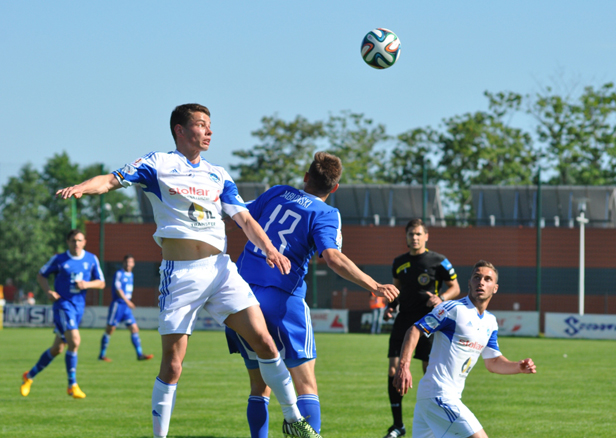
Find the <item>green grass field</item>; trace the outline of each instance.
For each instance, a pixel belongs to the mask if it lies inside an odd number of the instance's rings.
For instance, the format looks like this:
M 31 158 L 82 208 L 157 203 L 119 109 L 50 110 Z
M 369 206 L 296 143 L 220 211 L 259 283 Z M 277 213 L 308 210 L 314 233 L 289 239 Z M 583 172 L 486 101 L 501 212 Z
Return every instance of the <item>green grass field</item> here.
M 66 378 L 63 354 L 35 379 L 31 394 L 25 398 L 18 393 L 22 373 L 32 367 L 44 350 L 50 346 L 53 336 L 50 329 L 5 329 L 0 332 L 0 437 L 151 437 L 150 399 L 153 382 L 159 370 L 160 342 L 157 331 L 141 331 L 144 352 L 157 355 L 151 362 L 137 362 L 126 330 L 116 332 L 112 337 L 108 354 L 114 361 L 107 364 L 96 360 L 102 330 L 82 330 L 82 345 L 79 352 L 78 382 L 87 395 L 85 400 L 74 400 L 66 395 Z M 500 338 L 501 349 L 510 360 L 533 357 L 538 367 L 538 375 L 499 376 L 488 373 L 482 363 L 478 364 L 468 378 L 463 400 L 479 419 L 490 437 L 513 438 L 616 437 L 616 342 L 604 341 Z M 387 336 L 316 334 L 318 352 L 317 373 L 322 410 L 324 437 L 382 437 L 392 422 L 386 392 Z M 227 355 L 225 336 L 219 332 L 197 332 L 190 340 L 169 436 L 175 438 L 233 438 L 250 436 L 245 416 L 248 381 L 240 355 Z M 273 396 L 270 405 L 270 437 L 281 437 L 282 414 Z M 415 393 L 412 389 L 403 401 L 406 426 L 411 427 Z M 411 370 L 417 379 L 422 375 L 416 360 Z

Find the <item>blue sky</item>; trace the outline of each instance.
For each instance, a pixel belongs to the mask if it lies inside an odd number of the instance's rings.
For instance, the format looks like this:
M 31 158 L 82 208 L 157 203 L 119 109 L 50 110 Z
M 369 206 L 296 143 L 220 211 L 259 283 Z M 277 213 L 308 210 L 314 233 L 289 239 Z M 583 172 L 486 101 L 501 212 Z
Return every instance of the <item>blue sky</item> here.
M 170 112 L 178 104 L 198 101 L 212 110 L 213 142 L 204 159 L 226 166 L 237 160 L 230 152 L 249 148 L 257 143 L 250 133 L 261 126 L 261 117 L 273 115 L 289 120 L 300 114 L 313 122 L 345 110 L 361 113 L 379 123 L 385 124 L 390 135 L 421 126 L 437 126 L 444 117 L 485 109 L 484 90 L 530 93 L 555 81 L 567 84 L 597 85 L 616 80 L 616 1 L 503 1 L 467 0 L 426 2 L 408 1 L 250 1 L 19 1 L 0 1 L 0 186 L 28 162 L 39 168 L 53 155 L 66 150 L 73 161 L 85 166 L 99 161 L 114 169 L 152 150 L 170 150 L 174 148 L 168 124 Z M 360 56 L 360 45 L 366 31 L 382 26 L 395 31 L 401 41 L 401 58 L 389 70 L 375 70 L 365 65 Z

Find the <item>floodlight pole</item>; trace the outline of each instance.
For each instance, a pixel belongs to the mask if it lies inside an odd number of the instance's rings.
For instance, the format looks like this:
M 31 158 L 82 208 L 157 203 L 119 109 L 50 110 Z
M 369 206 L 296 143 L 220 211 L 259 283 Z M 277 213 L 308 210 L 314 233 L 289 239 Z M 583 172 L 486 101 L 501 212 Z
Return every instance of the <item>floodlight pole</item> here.
M 582 200 L 579 204 L 580 214 L 576 219 L 580 224 L 580 236 L 579 259 L 579 315 L 584 315 L 585 284 L 585 224 L 590 221 L 585 217 L 586 201 Z
M 537 185 L 537 196 L 536 203 L 537 201 L 536 211 L 537 215 L 536 220 L 536 292 L 536 306 L 537 312 L 541 313 L 541 285 L 542 281 L 541 276 L 541 251 L 542 231 L 541 227 L 542 207 L 541 175 L 541 167 L 538 168 Z
M 100 198 L 100 217 L 99 240 L 99 262 L 104 273 L 105 272 L 104 265 L 104 254 L 105 250 L 104 247 L 105 231 L 104 227 L 105 217 L 105 195 L 101 193 Z M 103 300 L 104 290 L 100 288 L 99 293 L 99 306 L 103 306 Z M 103 164 L 101 164 L 100 169 L 101 175 L 105 173 Z

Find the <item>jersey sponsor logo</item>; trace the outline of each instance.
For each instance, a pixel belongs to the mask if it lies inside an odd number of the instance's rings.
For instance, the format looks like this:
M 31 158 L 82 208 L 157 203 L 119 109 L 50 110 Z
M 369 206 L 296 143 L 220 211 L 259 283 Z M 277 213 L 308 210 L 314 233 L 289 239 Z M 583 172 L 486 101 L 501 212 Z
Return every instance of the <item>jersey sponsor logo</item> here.
M 214 220 L 215 218 L 212 212 L 197 204 L 192 203 L 188 211 L 188 215 L 189 219 L 195 222 L 200 222 L 204 220 L 204 219 L 209 220 Z
M 464 374 L 468 374 L 471 368 L 472 361 L 473 360 L 469 357 L 463 364 L 461 368 L 461 373 Z
M 406 270 L 406 269 L 411 267 L 411 263 L 410 262 L 406 262 L 408 263 L 405 263 L 396 269 L 396 274 L 399 274 L 401 272 Z
M 423 273 L 419 275 L 418 279 L 419 285 L 420 283 L 423 287 L 424 286 L 430 283 L 430 277 L 427 273 Z
M 195 187 L 188 187 L 186 188 L 169 188 L 169 193 L 171 196 L 178 195 L 190 195 L 206 197 L 211 197 L 213 190 L 202 189 Z M 216 199 L 213 199 L 215 203 L 218 199 L 218 190 L 216 190 Z
M 220 178 L 214 173 L 209 173 L 209 176 L 211 180 L 217 183 L 220 182 Z
M 483 350 L 485 346 L 477 342 L 473 342 L 469 340 L 463 339 L 461 339 L 457 342 L 460 346 L 472 349 L 479 351 Z

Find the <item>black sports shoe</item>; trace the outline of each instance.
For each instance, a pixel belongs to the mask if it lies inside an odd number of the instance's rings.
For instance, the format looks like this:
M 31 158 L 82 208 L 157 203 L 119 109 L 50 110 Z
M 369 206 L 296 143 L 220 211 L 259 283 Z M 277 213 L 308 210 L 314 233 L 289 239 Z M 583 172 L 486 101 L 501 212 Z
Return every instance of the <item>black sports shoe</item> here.
M 404 425 L 400 427 L 394 425 L 394 426 L 389 427 L 387 435 L 386 434 L 384 438 L 397 438 L 406 435 L 406 430 Z
M 310 425 L 304 418 L 300 418 L 302 419 L 292 423 L 288 423 L 285 419 L 283 422 L 283 436 L 290 438 L 296 437 L 305 438 L 322 438 Z

